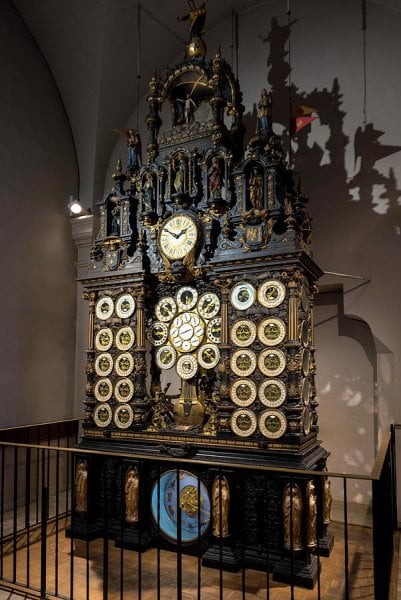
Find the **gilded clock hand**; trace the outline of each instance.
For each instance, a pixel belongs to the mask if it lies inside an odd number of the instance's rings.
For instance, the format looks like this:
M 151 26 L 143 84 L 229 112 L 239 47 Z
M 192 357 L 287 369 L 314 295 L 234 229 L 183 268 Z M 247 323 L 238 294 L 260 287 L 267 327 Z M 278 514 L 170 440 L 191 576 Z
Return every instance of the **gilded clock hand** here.
M 176 237 L 177 237 L 177 239 L 187 232 L 188 228 L 188 227 L 182 230 L 181 231 Z
M 173 232 L 168 229 L 165 229 L 165 232 L 169 233 L 171 235 L 176 239 L 178 239 L 182 233 L 182 232 L 179 234 L 177 234 Z

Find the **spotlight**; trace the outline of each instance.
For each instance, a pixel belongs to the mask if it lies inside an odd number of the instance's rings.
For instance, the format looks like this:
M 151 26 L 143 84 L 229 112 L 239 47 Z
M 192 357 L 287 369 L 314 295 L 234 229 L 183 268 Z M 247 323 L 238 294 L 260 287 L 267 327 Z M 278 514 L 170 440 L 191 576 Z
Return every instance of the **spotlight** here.
M 68 208 L 70 212 L 70 216 L 73 217 L 88 215 L 90 211 L 86 211 L 81 204 L 79 199 L 75 198 L 71 195 L 70 196 L 70 200 L 68 204 Z

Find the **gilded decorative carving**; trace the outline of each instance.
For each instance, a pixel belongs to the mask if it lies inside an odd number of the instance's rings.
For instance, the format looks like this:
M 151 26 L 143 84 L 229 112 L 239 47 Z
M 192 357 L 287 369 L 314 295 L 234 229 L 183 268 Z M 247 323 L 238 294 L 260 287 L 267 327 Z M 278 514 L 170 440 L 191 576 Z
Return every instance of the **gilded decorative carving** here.
M 288 483 L 285 487 L 283 492 L 282 507 L 283 516 L 284 548 L 292 553 L 303 549 L 302 538 L 302 518 L 303 506 L 301 492 L 299 486 L 293 483 L 292 484 Z
M 139 494 L 139 477 L 138 472 L 136 468 L 130 467 L 127 471 L 125 477 L 124 493 L 125 495 L 125 518 L 126 522 L 131 523 L 138 522 Z
M 86 460 L 79 460 L 76 467 L 75 482 L 75 511 L 82 513 L 86 513 L 88 508 L 88 464 Z
M 314 550 L 317 545 L 317 497 L 315 491 L 315 486 L 312 480 L 307 483 L 306 491 L 307 505 L 307 541 L 306 543 L 309 550 Z
M 230 535 L 229 528 L 230 491 L 227 479 L 223 476 L 216 476 L 213 482 L 212 491 L 213 530 L 213 535 L 218 538 L 226 538 Z

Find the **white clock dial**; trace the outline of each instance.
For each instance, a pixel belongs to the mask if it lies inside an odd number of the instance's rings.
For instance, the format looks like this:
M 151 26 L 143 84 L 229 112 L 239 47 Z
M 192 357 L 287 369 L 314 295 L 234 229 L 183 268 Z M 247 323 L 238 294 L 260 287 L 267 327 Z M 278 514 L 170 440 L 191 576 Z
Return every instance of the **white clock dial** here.
M 176 367 L 177 373 L 181 378 L 186 380 L 192 378 L 196 373 L 198 368 L 198 364 L 195 357 L 191 354 L 185 354 L 178 359 Z
M 258 290 L 258 300 L 261 305 L 268 308 L 278 307 L 283 301 L 286 295 L 286 287 L 281 281 L 277 280 L 268 280 L 261 285 Z
M 166 324 L 159 321 L 155 321 L 150 327 L 147 335 L 149 340 L 152 345 L 157 347 L 162 345 L 166 342 L 168 335 L 168 328 Z
M 178 290 L 176 298 L 179 310 L 187 311 L 193 308 L 196 304 L 198 297 L 198 293 L 196 289 L 192 287 L 188 286 L 184 286 Z
M 171 325 L 169 335 L 172 346 L 181 352 L 188 352 L 197 348 L 200 344 L 204 336 L 205 330 L 205 326 L 202 320 L 196 313 L 185 312 L 174 318 Z
M 155 313 L 156 317 L 159 321 L 166 322 L 170 321 L 174 316 L 177 310 L 177 306 L 175 300 L 171 297 L 164 297 L 158 301 L 155 307 Z
M 217 317 L 212 319 L 209 323 L 207 327 L 207 337 L 210 341 L 215 343 L 216 344 L 220 344 L 221 342 L 221 317 Z
M 167 219 L 160 231 L 159 246 L 161 251 L 170 261 L 181 260 L 196 246 L 198 238 L 198 230 L 195 222 L 188 214 L 176 214 Z
M 255 301 L 256 293 L 255 289 L 252 284 L 246 282 L 242 282 L 235 285 L 231 292 L 230 298 L 231 303 L 235 309 L 240 310 L 245 310 L 249 308 L 253 305 Z
M 207 369 L 211 369 L 215 367 L 218 363 L 220 359 L 220 352 L 217 346 L 213 344 L 206 344 L 201 346 L 198 352 L 198 361 L 201 367 Z
M 220 301 L 218 296 L 214 293 L 209 292 L 202 295 L 199 300 L 198 305 L 198 311 L 202 318 L 207 320 L 211 319 L 217 315 L 220 309 Z

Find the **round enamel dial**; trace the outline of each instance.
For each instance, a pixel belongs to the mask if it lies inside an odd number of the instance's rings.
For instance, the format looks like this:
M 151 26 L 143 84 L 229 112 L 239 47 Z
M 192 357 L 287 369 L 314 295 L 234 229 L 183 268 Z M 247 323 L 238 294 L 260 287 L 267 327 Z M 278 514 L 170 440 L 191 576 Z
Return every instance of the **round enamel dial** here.
M 118 349 L 123 351 L 128 350 L 132 347 L 135 341 L 135 336 L 134 332 L 132 328 L 127 326 L 128 327 L 123 327 L 118 330 L 116 336 L 115 340 L 115 344 Z
M 204 294 L 199 298 L 198 305 L 198 311 L 201 317 L 207 320 L 209 320 L 216 316 L 219 312 L 220 308 L 220 301 L 218 296 L 215 293 L 209 292 Z
M 113 359 L 110 353 L 102 353 L 97 356 L 95 363 L 95 372 L 99 375 L 103 377 L 108 376 L 111 372 L 113 368 Z
M 133 356 L 129 353 L 124 353 L 119 355 L 116 359 L 115 364 L 115 370 L 118 376 L 126 377 L 132 372 L 134 363 Z
M 260 414 L 258 422 L 259 429 L 263 436 L 269 439 L 277 439 L 281 437 L 285 432 L 287 428 L 287 421 L 285 415 L 281 411 L 275 410 L 266 410 Z
M 149 327 L 147 335 L 148 339 L 153 346 L 157 347 L 163 345 L 167 341 L 168 335 L 168 326 L 164 323 L 160 321 L 156 321 Z
M 309 339 L 309 324 L 307 320 L 303 320 L 301 323 L 300 328 L 300 340 L 304 348 L 308 347 Z
M 286 386 L 281 380 L 277 379 L 266 379 L 260 386 L 258 392 L 258 396 L 261 403 L 265 406 L 271 408 L 276 408 L 282 405 L 285 400 L 286 396 Z
M 211 369 L 217 366 L 220 359 L 220 352 L 217 346 L 213 344 L 205 344 L 200 347 L 197 354 L 198 362 L 200 366 L 206 369 Z
M 115 398 L 120 402 L 126 402 L 130 401 L 134 393 L 134 386 L 131 380 L 127 378 L 122 379 L 118 380 L 115 386 L 114 393 Z
M 155 313 L 156 317 L 159 321 L 166 322 L 171 321 L 175 314 L 177 310 L 177 306 L 175 300 L 171 297 L 164 297 L 158 301 L 155 307 Z
M 246 282 L 242 282 L 235 285 L 232 290 L 230 296 L 230 300 L 233 307 L 238 310 L 245 310 L 249 308 L 253 305 L 255 301 L 256 293 L 255 289 L 252 284 Z
M 302 383 L 301 392 L 302 399 L 305 405 L 308 405 L 310 401 L 311 388 L 309 379 L 307 378 L 308 377 L 304 378 Z
M 114 422 L 116 426 L 120 429 L 126 429 L 132 425 L 134 417 L 133 410 L 130 405 L 121 405 L 116 408 L 114 415 Z
M 196 289 L 192 287 L 186 286 L 179 289 L 177 293 L 176 298 L 177 304 L 179 311 L 187 311 L 192 309 L 196 304 L 198 297 L 198 293 Z
M 230 361 L 230 365 L 231 369 L 235 374 L 239 376 L 246 377 L 253 373 L 256 367 L 256 356 L 254 352 L 250 350 L 246 349 L 241 349 L 234 352 L 231 356 Z
M 106 402 L 111 398 L 112 394 L 112 384 L 110 378 L 102 378 L 97 381 L 95 385 L 94 391 L 94 395 L 97 400 L 101 402 Z
M 208 340 L 216 344 L 220 344 L 221 342 L 221 318 L 219 317 L 215 317 L 208 323 L 206 333 Z
M 98 300 L 96 304 L 95 312 L 98 319 L 102 320 L 106 320 L 110 318 L 113 313 L 114 309 L 114 303 L 111 297 L 103 297 Z
M 301 362 L 301 366 L 304 377 L 307 377 L 309 373 L 310 365 L 310 355 L 309 350 L 305 349 L 302 351 Z
M 232 402 L 238 406 L 243 407 L 247 407 L 251 405 L 255 400 L 257 395 L 257 389 L 255 383 L 250 379 L 239 379 L 232 384 L 230 391 L 230 395 Z
M 197 244 L 198 236 L 198 231 L 196 223 L 191 217 L 186 214 L 175 214 L 166 220 L 160 231 L 159 242 L 159 246 L 162 253 L 172 262 L 177 260 L 181 260 L 191 252 Z
M 234 322 L 231 328 L 230 333 L 230 337 L 233 344 L 237 346 L 244 347 L 251 345 L 255 341 L 257 332 L 256 326 L 252 321 L 244 319 Z
M 116 313 L 119 318 L 127 318 L 131 316 L 134 312 L 136 306 L 135 301 L 131 294 L 123 294 L 117 299 L 116 304 Z
M 269 377 L 274 377 L 280 374 L 284 371 L 286 364 L 286 359 L 284 353 L 280 350 L 271 348 L 267 348 L 259 355 L 258 362 L 258 366 L 260 371 L 265 375 Z
M 197 348 L 201 343 L 203 339 L 205 331 L 205 325 L 202 319 L 195 312 L 184 312 L 177 316 L 173 321 L 170 327 L 169 334 L 170 342 L 174 348 L 181 352 L 190 352 Z
M 170 345 L 166 345 L 159 348 L 156 354 L 156 362 L 159 368 L 164 369 L 169 369 L 175 364 L 176 358 L 176 352 L 174 348 Z
M 234 411 L 231 416 L 230 421 L 230 425 L 232 430 L 237 436 L 242 437 L 247 437 L 251 435 L 256 431 L 257 425 L 257 418 L 255 414 L 252 410 L 246 408 L 242 408 Z
M 97 333 L 95 339 L 95 349 L 102 351 L 106 351 L 110 349 L 113 343 L 113 334 L 111 328 L 101 328 Z
M 212 513 L 212 502 L 206 486 L 196 475 L 188 471 L 173 469 L 163 473 L 152 489 L 151 500 L 151 509 L 153 520 L 163 536 L 176 543 L 179 538 L 180 543 L 188 544 L 193 543 L 205 534 L 210 524 Z
M 177 361 L 176 370 L 178 375 L 183 379 L 190 379 L 196 375 L 198 368 L 198 364 L 196 358 L 191 354 L 185 354 L 180 357 Z
M 284 340 L 286 333 L 286 327 L 284 323 L 281 319 L 274 317 L 269 317 L 262 320 L 258 325 L 258 337 L 262 343 L 268 346 L 275 346 L 279 344 Z
M 279 306 L 283 301 L 286 295 L 286 290 L 285 286 L 281 281 L 277 280 L 268 280 L 263 283 L 258 289 L 258 300 L 261 305 L 267 308 L 273 308 Z
M 109 404 L 103 404 L 97 406 L 95 410 L 93 415 L 93 419 L 95 423 L 98 427 L 107 427 L 111 423 L 112 419 L 112 410 Z

